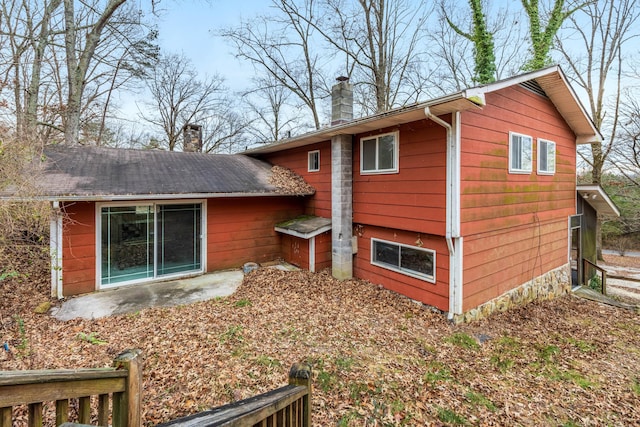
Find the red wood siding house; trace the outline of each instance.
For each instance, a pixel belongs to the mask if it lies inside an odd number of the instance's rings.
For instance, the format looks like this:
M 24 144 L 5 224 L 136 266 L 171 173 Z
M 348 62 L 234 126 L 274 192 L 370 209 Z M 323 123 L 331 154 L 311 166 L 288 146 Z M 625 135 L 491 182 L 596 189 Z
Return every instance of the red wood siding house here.
M 576 145 L 596 140 L 601 136 L 578 101 L 559 66 L 542 70 L 375 116 L 354 120 L 280 143 L 252 150 L 249 154 L 290 168 L 314 185 L 317 193 L 307 202 L 306 214 L 330 217 L 341 204 L 331 199 L 336 184 L 331 178 L 339 159 L 331 158 L 337 137 L 349 136 L 351 143 L 350 165 L 352 176 L 351 210 L 345 214 L 352 217 L 352 274 L 443 310 L 455 319 L 476 318 L 507 305 L 527 301 L 534 296 L 550 296 L 570 290 L 569 253 L 569 218 L 576 214 Z M 321 151 L 320 171 L 309 172 L 307 158 L 313 150 Z M 395 153 L 391 154 L 380 149 L 385 144 L 394 145 Z M 372 165 L 377 162 L 390 162 L 381 168 Z
M 112 287 L 193 275 L 215 270 L 238 267 L 248 261 L 265 262 L 281 258 L 312 271 L 330 267 L 335 278 L 362 278 L 444 311 L 453 321 L 470 320 L 540 297 L 552 297 L 570 290 L 573 265 L 581 265 L 579 243 L 582 210 L 576 207 L 576 147 L 601 138 L 560 69 L 556 66 L 360 119 L 349 117 L 350 84 L 343 81 L 336 85 L 338 111 L 333 126 L 236 155 L 218 155 L 91 148 L 48 148 L 40 181 L 42 194 L 51 200 L 58 215 L 52 222 L 52 293 L 60 297 Z M 276 169 L 293 172 L 281 183 L 303 179 L 302 186 L 280 187 L 270 183 Z

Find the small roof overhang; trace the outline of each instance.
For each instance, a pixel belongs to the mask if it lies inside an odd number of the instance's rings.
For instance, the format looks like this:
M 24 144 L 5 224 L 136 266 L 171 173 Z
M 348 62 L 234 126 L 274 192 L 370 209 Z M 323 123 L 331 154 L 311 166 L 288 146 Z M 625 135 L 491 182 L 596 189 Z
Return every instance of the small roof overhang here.
M 332 229 L 332 222 L 330 218 L 311 216 L 301 216 L 285 222 L 275 225 L 275 231 L 285 234 L 305 239 L 309 239 Z
M 577 191 L 580 196 L 601 215 L 619 217 L 620 213 L 619 210 L 600 185 L 592 184 L 590 185 L 577 185 Z

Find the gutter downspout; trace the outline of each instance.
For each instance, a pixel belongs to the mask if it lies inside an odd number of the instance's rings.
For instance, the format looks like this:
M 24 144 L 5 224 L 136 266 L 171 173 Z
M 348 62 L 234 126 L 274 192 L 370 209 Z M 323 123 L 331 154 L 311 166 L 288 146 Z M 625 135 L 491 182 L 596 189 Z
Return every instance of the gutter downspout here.
M 50 246 L 51 268 L 51 296 L 55 298 L 62 299 L 63 297 L 62 268 L 62 255 L 63 249 L 62 245 L 63 217 L 59 201 L 56 200 L 52 202 L 52 213 L 50 221 Z
M 462 315 L 462 271 L 463 239 L 460 235 L 460 111 L 452 112 L 452 124 L 448 123 L 431 113 L 430 109 L 426 106 L 425 115 L 432 121 L 445 128 L 447 137 L 446 184 L 446 240 L 449 252 L 449 306 L 448 319 L 453 320 L 455 315 Z

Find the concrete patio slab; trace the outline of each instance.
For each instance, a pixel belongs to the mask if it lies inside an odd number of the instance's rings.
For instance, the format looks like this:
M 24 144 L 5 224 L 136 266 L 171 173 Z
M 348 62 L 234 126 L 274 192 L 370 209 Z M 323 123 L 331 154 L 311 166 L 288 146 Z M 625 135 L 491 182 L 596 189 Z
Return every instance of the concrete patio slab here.
M 93 319 L 113 315 L 132 313 L 150 307 L 164 307 L 188 304 L 213 298 L 228 296 L 234 293 L 242 282 L 244 276 L 242 271 L 238 269 L 205 274 L 197 277 L 148 284 L 130 285 L 125 287 L 97 292 L 68 299 L 59 307 L 53 308 L 51 312 L 54 318 L 64 321 L 76 318 Z

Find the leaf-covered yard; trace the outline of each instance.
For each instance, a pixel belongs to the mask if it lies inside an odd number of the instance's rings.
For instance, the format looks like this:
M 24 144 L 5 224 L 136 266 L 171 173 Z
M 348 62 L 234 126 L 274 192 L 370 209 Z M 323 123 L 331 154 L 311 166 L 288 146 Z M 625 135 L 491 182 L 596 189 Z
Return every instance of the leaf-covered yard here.
M 150 309 L 128 315 L 101 319 L 60 322 L 33 312 L 37 305 L 47 299 L 47 278 L 8 278 L 0 283 L 0 328 L 13 353 L 1 352 L 0 363 L 2 370 L 109 366 L 117 353 L 128 348 L 140 348 L 144 355 L 144 423 L 150 425 L 246 397 L 286 384 L 288 368 L 301 359 L 311 362 L 314 370 L 313 425 L 367 426 L 400 425 L 640 425 L 640 314 L 568 296 L 554 301 L 539 302 L 471 325 L 453 326 L 441 315 L 393 293 L 361 281 L 338 282 L 325 273 L 287 272 L 264 268 L 248 275 L 236 294 L 230 297 L 186 306 Z

